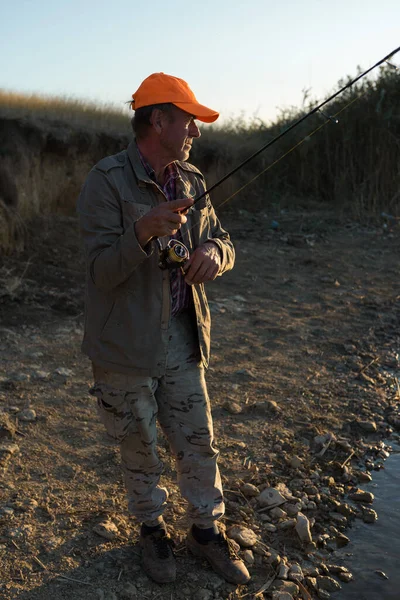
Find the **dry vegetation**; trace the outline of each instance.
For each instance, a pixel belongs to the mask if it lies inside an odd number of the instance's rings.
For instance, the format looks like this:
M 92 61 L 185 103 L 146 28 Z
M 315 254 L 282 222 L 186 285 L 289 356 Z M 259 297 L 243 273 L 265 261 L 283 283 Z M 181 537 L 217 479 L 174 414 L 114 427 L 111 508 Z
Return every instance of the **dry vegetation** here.
M 375 80 L 363 80 L 344 93 L 325 110 L 329 115 L 338 115 L 339 124 L 335 125 L 320 114 L 314 115 L 253 161 L 213 193 L 214 204 L 218 206 L 250 180 L 257 177 L 230 205 L 245 204 L 249 210 L 298 207 L 323 204 L 335 208 L 336 212 L 366 222 L 375 221 L 382 211 L 397 217 L 400 194 L 400 164 L 398 159 L 400 142 L 400 80 L 398 72 L 384 68 Z M 44 98 L 0 91 L 0 251 L 10 252 L 23 246 L 29 222 L 37 215 L 58 212 L 73 214 L 77 195 L 87 171 L 103 156 L 117 152 L 125 147 L 130 140 L 128 111 L 64 98 Z M 259 120 L 247 121 L 240 119 L 217 126 L 203 127 L 203 135 L 194 147 L 191 160 L 203 170 L 210 184 L 216 181 L 317 104 L 306 97 L 303 109 L 284 110 L 275 123 L 267 124 Z

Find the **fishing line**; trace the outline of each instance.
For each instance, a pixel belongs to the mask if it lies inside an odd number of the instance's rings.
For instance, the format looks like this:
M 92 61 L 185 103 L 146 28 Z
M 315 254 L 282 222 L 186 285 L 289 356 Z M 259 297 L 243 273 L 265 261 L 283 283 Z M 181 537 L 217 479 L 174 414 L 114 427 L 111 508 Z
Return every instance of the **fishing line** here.
M 323 128 L 330 121 L 337 125 L 339 121 L 336 117 L 366 94 L 367 90 L 349 102 L 333 116 L 329 116 L 322 111 L 322 108 L 373 70 L 385 62 L 392 68 L 398 69 L 397 65 L 390 62 L 391 58 L 400 51 L 400 46 L 352 80 L 329 97 L 293 123 L 287 128 L 255 152 L 214 184 L 199 195 L 194 201 L 190 209 L 198 202 L 209 194 L 253 159 L 311 116 L 319 111 L 326 118 L 325 122 L 320 125 L 294 145 L 264 169 L 252 178 L 232 194 L 228 198 L 218 205 L 217 209 L 219 209 L 259 177 L 271 169 L 275 165 Z M 162 269 L 183 268 L 184 264 L 189 257 L 189 251 L 183 243 L 173 238 L 168 242 L 167 246 L 163 248 L 158 238 L 155 239 L 159 247 L 159 267 Z M 188 234 L 197 225 L 193 225 L 187 231 Z

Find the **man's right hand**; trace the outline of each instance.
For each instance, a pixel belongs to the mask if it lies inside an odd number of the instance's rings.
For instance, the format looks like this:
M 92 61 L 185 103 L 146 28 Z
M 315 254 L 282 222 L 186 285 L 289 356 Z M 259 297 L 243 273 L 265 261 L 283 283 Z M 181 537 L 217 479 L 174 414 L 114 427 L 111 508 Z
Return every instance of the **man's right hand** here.
M 153 238 L 174 235 L 187 220 L 185 214 L 193 203 L 193 199 L 189 198 L 186 198 L 177 200 L 164 202 L 149 211 L 135 223 L 135 232 L 140 245 L 144 248 Z

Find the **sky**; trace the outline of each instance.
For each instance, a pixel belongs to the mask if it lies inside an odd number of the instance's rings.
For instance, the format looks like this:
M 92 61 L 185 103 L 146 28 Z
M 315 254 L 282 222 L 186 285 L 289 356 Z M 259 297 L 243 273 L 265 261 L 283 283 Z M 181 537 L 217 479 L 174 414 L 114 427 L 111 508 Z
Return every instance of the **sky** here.
M 60 95 L 123 107 L 144 78 L 152 73 L 160 71 L 186 79 L 196 95 L 198 101 L 220 112 L 222 120 L 238 118 L 272 120 L 283 110 L 302 105 L 304 90 L 308 90 L 312 98 L 322 100 L 338 88 L 338 81 L 348 75 L 357 75 L 357 66 L 367 69 L 400 45 L 400 0 L 297 0 L 250 0 L 246 3 L 235 0 L 206 0 L 194 2 L 179 0 L 159 1 L 119 0 L 115 2 L 100 0 L 0 0 L 0 88 L 17 92 Z M 400 52 L 393 60 L 400 65 Z

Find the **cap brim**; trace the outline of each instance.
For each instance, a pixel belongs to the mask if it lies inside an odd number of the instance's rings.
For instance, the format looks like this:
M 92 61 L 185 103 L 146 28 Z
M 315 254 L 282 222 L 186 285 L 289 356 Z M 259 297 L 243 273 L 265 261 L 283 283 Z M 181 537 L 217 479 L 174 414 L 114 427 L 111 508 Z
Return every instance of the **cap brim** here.
M 198 120 L 203 121 L 201 122 L 211 123 L 217 120 L 219 116 L 219 113 L 203 105 L 194 103 L 174 102 L 172 103 L 182 110 L 194 116 Z

